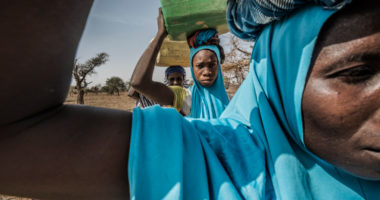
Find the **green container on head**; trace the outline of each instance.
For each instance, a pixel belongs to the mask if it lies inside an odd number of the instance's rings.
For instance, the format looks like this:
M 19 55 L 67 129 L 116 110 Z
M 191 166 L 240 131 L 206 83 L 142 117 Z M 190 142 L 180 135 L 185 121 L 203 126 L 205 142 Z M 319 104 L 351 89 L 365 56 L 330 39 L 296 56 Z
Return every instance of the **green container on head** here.
M 225 33 L 229 31 L 226 20 L 226 14 L 227 0 L 160 0 L 161 2 L 162 10 L 165 21 L 165 25 L 167 30 L 169 34 L 169 39 L 178 41 L 185 40 L 187 37 L 197 30 L 202 29 L 213 28 L 217 30 L 220 34 Z

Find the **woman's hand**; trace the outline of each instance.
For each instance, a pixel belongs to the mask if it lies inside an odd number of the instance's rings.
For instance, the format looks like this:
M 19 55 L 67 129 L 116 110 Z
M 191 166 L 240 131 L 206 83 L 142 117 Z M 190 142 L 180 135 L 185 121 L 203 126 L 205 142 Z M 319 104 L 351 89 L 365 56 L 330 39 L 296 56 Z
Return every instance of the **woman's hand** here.
M 159 14 L 157 18 L 158 32 L 158 34 L 166 36 L 168 34 L 166 29 L 165 27 L 165 23 L 164 18 L 162 13 L 162 9 L 160 8 L 159 8 Z

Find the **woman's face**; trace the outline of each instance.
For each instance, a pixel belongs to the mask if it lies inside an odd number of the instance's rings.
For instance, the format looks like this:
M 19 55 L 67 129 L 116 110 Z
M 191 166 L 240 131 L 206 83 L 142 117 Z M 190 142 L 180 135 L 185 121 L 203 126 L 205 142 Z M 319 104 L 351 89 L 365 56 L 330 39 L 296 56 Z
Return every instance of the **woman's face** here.
M 179 86 L 183 87 L 184 83 L 184 75 L 179 72 L 172 72 L 174 73 L 170 73 L 167 77 L 168 82 L 169 86 Z
M 210 50 L 200 50 L 193 58 L 193 71 L 196 79 L 202 86 L 207 87 L 212 86 L 215 81 L 217 77 L 218 73 L 218 62 L 216 54 Z
M 380 179 L 380 19 L 380 3 L 376 1 L 367 4 L 372 4 L 363 8 L 356 8 L 362 10 L 348 16 L 339 14 L 330 19 L 322 33 L 321 45 L 304 91 L 303 99 L 304 141 L 309 150 L 326 161 L 355 175 L 371 179 Z

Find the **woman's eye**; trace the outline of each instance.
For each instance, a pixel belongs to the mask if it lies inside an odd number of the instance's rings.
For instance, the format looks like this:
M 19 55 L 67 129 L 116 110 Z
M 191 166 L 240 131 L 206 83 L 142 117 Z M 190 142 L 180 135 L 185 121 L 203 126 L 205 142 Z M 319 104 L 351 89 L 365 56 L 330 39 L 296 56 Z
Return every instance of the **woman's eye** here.
M 364 65 L 362 66 L 358 66 L 341 71 L 334 74 L 333 76 L 340 78 L 344 82 L 352 84 L 359 83 L 369 80 L 375 73 L 370 67 Z

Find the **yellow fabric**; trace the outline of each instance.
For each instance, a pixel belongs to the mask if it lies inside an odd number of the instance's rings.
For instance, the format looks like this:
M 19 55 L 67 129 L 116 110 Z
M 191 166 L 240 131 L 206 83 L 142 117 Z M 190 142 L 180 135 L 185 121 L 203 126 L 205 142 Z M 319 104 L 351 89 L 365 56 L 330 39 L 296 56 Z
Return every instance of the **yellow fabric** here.
M 178 112 L 180 112 L 183 106 L 184 102 L 186 98 L 187 92 L 186 94 L 186 89 L 180 86 L 169 86 L 169 88 L 173 91 L 174 95 L 174 98 L 173 107 L 177 109 Z

